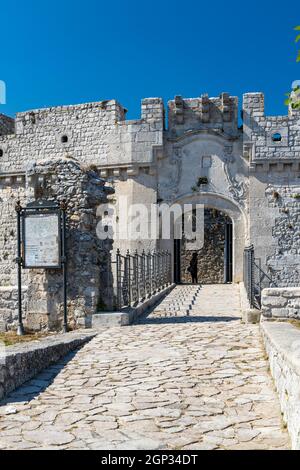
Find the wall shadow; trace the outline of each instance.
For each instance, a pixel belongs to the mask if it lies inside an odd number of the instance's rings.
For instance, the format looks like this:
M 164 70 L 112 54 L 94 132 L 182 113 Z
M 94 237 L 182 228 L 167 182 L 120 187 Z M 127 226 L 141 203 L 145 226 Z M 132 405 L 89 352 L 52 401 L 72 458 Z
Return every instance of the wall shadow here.
M 14 404 L 29 402 L 35 399 L 49 387 L 53 382 L 56 377 L 65 367 L 76 355 L 80 348 L 76 350 L 69 353 L 58 361 L 56 364 L 51 365 L 35 376 L 31 379 L 25 382 L 17 388 L 11 392 L 5 397 L 0 400 L 0 408 L 4 406 L 8 406 Z M 58 396 L 57 398 L 58 402 L 60 399 Z M 55 396 L 52 397 L 55 399 Z
M 241 317 L 225 316 L 171 316 L 169 317 L 157 317 L 159 318 L 151 317 L 147 317 L 141 318 L 134 324 L 171 324 L 191 323 L 222 322 L 240 321 Z

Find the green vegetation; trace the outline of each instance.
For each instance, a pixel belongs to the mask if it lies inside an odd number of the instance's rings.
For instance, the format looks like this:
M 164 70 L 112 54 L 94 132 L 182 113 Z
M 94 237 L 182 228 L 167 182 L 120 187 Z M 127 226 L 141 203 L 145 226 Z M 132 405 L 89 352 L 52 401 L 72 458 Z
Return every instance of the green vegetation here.
M 197 181 L 197 185 L 198 187 L 203 184 L 207 184 L 208 182 L 208 181 L 207 177 L 199 177 Z
M 292 92 L 288 93 L 286 93 L 287 98 L 284 103 L 288 106 L 291 106 L 292 109 L 296 109 L 296 110 L 300 109 L 300 86 L 298 83 L 292 90 Z M 300 62 L 300 50 L 298 50 L 298 54 L 296 60 L 296 62 Z M 297 44 L 300 40 L 300 35 L 299 33 L 296 37 L 295 41 Z M 296 31 L 300 31 L 300 26 L 297 26 L 294 28 Z
M 299 62 L 300 62 L 300 50 L 298 50 L 298 55 L 296 61 Z M 298 43 L 296 42 L 300 41 L 300 35 L 299 33 L 296 37 L 295 42 Z M 294 29 L 297 31 L 300 31 L 300 26 L 296 26 Z

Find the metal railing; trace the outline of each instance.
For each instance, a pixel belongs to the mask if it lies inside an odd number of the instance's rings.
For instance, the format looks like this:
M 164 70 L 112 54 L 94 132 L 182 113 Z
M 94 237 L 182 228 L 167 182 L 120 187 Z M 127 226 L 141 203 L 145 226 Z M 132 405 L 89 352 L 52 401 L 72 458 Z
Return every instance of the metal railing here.
M 265 273 L 261 267 L 261 262 L 260 258 L 255 258 L 254 250 L 254 246 L 250 245 L 244 249 L 244 284 L 246 289 L 247 295 L 251 308 L 261 309 L 261 295 L 262 289 L 275 285 L 273 281 L 268 274 Z
M 128 306 L 133 306 L 149 298 L 157 292 L 168 286 L 171 282 L 172 277 L 171 260 L 171 254 L 167 251 L 159 251 L 137 253 L 139 252 L 135 251 L 132 255 L 128 250 L 125 255 L 121 255 L 119 248 L 116 253 L 116 258 L 112 265 L 114 265 L 114 283 L 115 305 L 117 309 Z

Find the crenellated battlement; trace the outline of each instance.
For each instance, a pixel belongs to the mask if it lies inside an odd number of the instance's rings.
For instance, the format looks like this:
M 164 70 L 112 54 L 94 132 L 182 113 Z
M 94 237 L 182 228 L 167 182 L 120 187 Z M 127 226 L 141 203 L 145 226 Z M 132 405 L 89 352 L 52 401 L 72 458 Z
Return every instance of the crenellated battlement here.
M 243 132 L 244 156 L 249 159 L 251 165 L 262 164 L 265 162 L 292 162 L 300 159 L 300 111 L 289 109 L 288 115 L 284 116 L 265 116 L 264 97 L 263 93 L 248 93 L 243 95 L 243 109 L 242 113 L 243 119 Z
M 107 100 L 76 105 L 51 107 L 17 113 L 15 120 L 0 113 L 0 173 L 14 173 L 24 169 L 28 161 L 53 156 L 74 158 L 84 164 L 91 164 L 105 168 L 155 164 L 155 153 L 164 147 L 165 111 L 162 97 L 144 98 L 141 103 L 141 117 L 134 120 L 126 120 L 126 110 L 117 100 Z M 243 144 L 242 155 L 252 169 L 274 170 L 277 163 L 283 163 L 277 167 L 298 169 L 300 158 L 300 111 L 289 109 L 287 116 L 265 116 L 264 93 L 259 92 L 243 94 L 243 132 L 238 125 L 238 98 L 222 92 L 218 97 L 210 97 L 205 94 L 195 98 L 184 98 L 178 95 L 168 102 L 168 127 L 165 134 L 167 139 L 179 138 L 191 132 L 217 132 L 230 140 L 234 139 Z
M 208 129 L 216 129 L 221 130 L 230 134 L 236 134 L 238 126 L 238 98 L 230 95 L 227 93 L 223 93 L 218 97 L 210 97 L 206 94 L 201 95 L 201 97 L 185 99 L 180 96 L 175 96 L 174 100 L 168 101 L 168 115 L 169 129 L 171 133 L 180 135 L 187 130 Z
M 18 113 L 15 120 L 0 114 L 0 174 L 14 174 L 25 169 L 28 162 L 46 158 L 60 158 L 65 157 L 72 158 L 83 164 L 104 167 L 112 167 L 133 166 L 140 162 L 150 165 L 153 161 L 155 152 L 163 144 L 164 114 L 163 100 L 159 98 L 148 98 L 141 101 L 141 117 L 136 120 L 126 120 L 126 109 L 115 100 L 108 100 L 84 104 L 36 109 Z
M 0 136 L 12 134 L 14 133 L 15 124 L 15 120 L 14 119 L 10 117 L 0 113 Z

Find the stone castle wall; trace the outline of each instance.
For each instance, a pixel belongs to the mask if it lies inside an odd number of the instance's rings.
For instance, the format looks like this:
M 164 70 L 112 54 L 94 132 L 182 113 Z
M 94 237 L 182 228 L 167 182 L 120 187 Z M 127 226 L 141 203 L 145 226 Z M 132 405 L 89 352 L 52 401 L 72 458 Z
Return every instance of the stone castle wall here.
M 299 240 L 300 194 L 300 187 L 299 183 L 300 173 L 300 111 L 289 109 L 288 116 L 266 116 L 264 108 L 264 97 L 262 93 L 249 93 L 244 96 L 243 111 L 244 129 L 243 146 L 243 156 L 249 160 L 249 179 L 250 183 L 249 202 L 250 237 L 255 249 L 255 254 L 261 264 L 267 285 L 280 287 L 293 286 L 299 285 L 300 277 L 299 263 L 300 259 Z
M 6 135 L 9 134 L 13 134 L 14 132 L 15 127 L 15 123 L 14 119 L 11 118 L 0 113 L 0 136 Z
M 126 111 L 116 100 L 36 110 L 18 114 L 14 120 L 0 114 L 0 208 L 2 220 L 0 231 L 1 250 L 0 257 L 0 287 L 15 289 L 16 284 L 15 253 L 15 221 L 11 216 L 16 199 L 26 202 L 35 198 L 39 179 L 46 182 L 40 188 L 40 194 L 54 197 L 54 191 L 64 191 L 70 201 L 76 196 L 72 188 L 88 169 L 94 169 L 116 192 L 112 195 L 116 228 L 113 252 L 118 248 L 122 251 L 160 248 L 173 250 L 173 241 L 139 237 L 118 241 L 116 234 L 123 230 L 121 196 L 127 197 L 129 204 L 142 203 L 149 208 L 156 203 L 183 204 L 193 202 L 224 212 L 233 221 L 233 282 L 240 282 L 243 278 L 243 250 L 246 245 L 253 244 L 263 271 L 274 284 L 286 286 L 299 284 L 298 267 L 298 222 L 299 214 L 297 197 L 300 173 L 300 112 L 290 110 L 288 116 L 265 116 L 263 95 L 259 93 L 244 94 L 242 130 L 238 125 L 238 99 L 223 92 L 219 97 L 210 98 L 206 95 L 190 99 L 177 96 L 168 103 L 168 128 L 165 128 L 163 99 L 151 98 L 142 100 L 140 120 L 125 120 Z M 62 184 L 48 184 L 43 175 L 42 162 L 61 161 L 70 160 L 81 169 L 77 176 L 71 175 L 72 184 L 61 174 Z M 93 231 L 94 217 L 82 207 L 77 209 L 78 227 L 85 225 L 83 238 Z M 214 281 L 221 280 L 221 251 L 208 271 L 215 272 Z M 82 190 L 82 199 L 89 200 L 96 186 L 87 184 L 88 189 Z M 87 269 L 93 280 L 94 260 L 87 256 Z M 102 284 L 106 296 L 111 280 L 107 274 Z M 142 225 L 150 227 L 150 220 L 145 216 Z M 41 277 L 41 290 L 46 285 Z M 78 305 L 75 310 L 79 312 L 83 307 Z M 67 176 L 70 168 L 65 164 Z M 205 279 L 205 272 L 199 275 Z M 274 140 L 275 133 L 280 139 Z M 35 170 L 33 164 L 39 162 Z M 280 196 L 273 199 L 276 192 Z
M 98 222 L 97 209 L 100 204 L 106 202 L 110 189 L 105 187 L 105 182 L 93 171 L 82 169 L 77 163 L 70 159 L 45 160 L 34 163 L 27 171 L 21 204 L 25 204 L 37 200 L 61 201 L 66 199 L 67 209 L 67 260 L 68 284 L 67 288 L 68 298 L 68 319 L 70 327 L 87 326 L 91 325 L 91 315 L 96 312 L 100 302 L 109 302 L 113 295 L 107 284 L 108 255 L 111 248 L 111 242 L 98 240 L 96 230 Z M 31 330 L 48 329 L 60 329 L 62 324 L 63 308 L 62 288 L 63 282 L 61 270 L 43 270 L 31 269 L 22 271 L 22 278 L 24 293 L 24 326 Z M 13 261 L 16 256 L 16 214 L 14 209 L 17 193 L 12 197 L 15 188 L 6 189 L 6 193 L 2 190 L 2 197 L 7 196 L 6 204 L 2 204 L 2 214 L 4 227 L 1 231 L 2 241 L 7 251 L 1 250 L 2 256 L 0 263 L 1 273 L 0 300 L 0 312 L 2 319 L 1 329 L 14 329 L 17 323 L 16 266 Z
M 261 93 L 249 93 L 244 95 L 243 104 L 243 125 L 245 153 L 247 153 L 247 145 L 251 146 L 250 164 L 255 164 L 272 163 L 272 160 L 279 163 L 288 163 L 289 160 L 295 164 L 300 155 L 300 111 L 289 109 L 289 114 L 286 116 L 265 116 L 264 101 L 264 95 Z M 281 140 L 276 140 L 276 134 L 280 134 Z M 285 169 L 291 167 L 286 164 Z
M 153 145 L 162 145 L 163 116 L 162 101 L 158 99 L 143 100 L 141 120 L 125 121 L 125 109 L 114 100 L 79 105 L 40 109 L 18 114 L 15 121 L 15 132 L 8 135 L 0 135 L 0 148 L 2 155 L 0 159 L 0 172 L 16 171 L 25 170 L 28 163 L 45 158 L 72 158 L 81 164 L 109 166 L 118 165 L 133 165 L 138 162 L 151 164 L 153 157 Z M 0 116 L 0 129 L 4 126 L 6 121 Z

